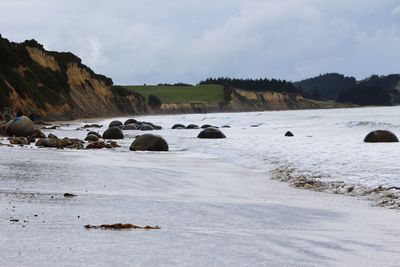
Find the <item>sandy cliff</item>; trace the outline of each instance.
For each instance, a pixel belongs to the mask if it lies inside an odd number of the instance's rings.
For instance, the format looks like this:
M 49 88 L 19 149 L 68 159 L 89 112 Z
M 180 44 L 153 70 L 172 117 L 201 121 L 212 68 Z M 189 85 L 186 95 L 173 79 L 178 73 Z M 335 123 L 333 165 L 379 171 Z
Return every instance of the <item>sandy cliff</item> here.
M 19 44 L 10 42 L 0 36 L 0 54 L 1 58 L 0 67 L 0 108 L 10 107 L 13 112 L 20 110 L 26 114 L 35 113 L 47 119 L 71 119 L 87 117 L 113 116 L 125 114 L 138 114 L 147 112 L 148 108 L 143 97 L 139 94 L 128 91 L 121 87 L 114 86 L 111 79 L 95 73 L 89 68 L 81 63 L 80 59 L 72 54 L 47 51 L 39 44 L 33 40 Z

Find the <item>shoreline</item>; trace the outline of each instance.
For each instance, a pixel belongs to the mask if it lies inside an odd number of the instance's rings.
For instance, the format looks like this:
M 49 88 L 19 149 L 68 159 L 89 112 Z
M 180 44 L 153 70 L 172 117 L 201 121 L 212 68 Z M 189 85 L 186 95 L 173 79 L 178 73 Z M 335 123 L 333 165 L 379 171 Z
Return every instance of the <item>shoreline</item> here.
M 33 154 L 28 164 L 42 174 L 40 179 L 32 177 L 25 182 L 20 181 L 10 187 L 18 185 L 20 194 L 6 194 L 0 191 L 0 209 L 4 210 L 0 223 L 5 232 L 0 239 L 0 264 L 39 266 L 50 266 L 62 262 L 79 266 L 96 265 L 106 265 L 117 262 L 121 265 L 193 265 L 198 266 L 206 264 L 223 265 L 244 265 L 261 266 L 265 265 L 308 266 L 353 264 L 392 265 L 399 261 L 400 231 L 397 226 L 399 215 L 398 211 L 372 207 L 367 203 L 348 196 L 341 196 L 291 188 L 287 184 L 272 180 L 267 173 L 243 168 L 218 160 L 187 152 L 171 153 L 122 153 L 103 150 L 87 153 L 80 151 L 32 150 Z M 146 225 L 157 225 L 162 228 L 156 232 L 128 231 L 88 231 L 82 226 L 90 224 L 119 222 Z M 22 154 L 28 152 L 21 149 L 16 152 L 14 165 L 23 164 Z M 69 199 L 62 196 L 63 192 L 76 193 L 76 197 Z M 49 174 L 43 164 L 48 165 L 60 175 Z M 20 219 L 19 223 L 7 222 L 10 216 Z M 36 190 L 36 195 L 26 195 L 27 188 L 30 193 Z M 26 224 L 20 220 L 28 216 Z M 1 153 L 1 162 L 7 162 Z

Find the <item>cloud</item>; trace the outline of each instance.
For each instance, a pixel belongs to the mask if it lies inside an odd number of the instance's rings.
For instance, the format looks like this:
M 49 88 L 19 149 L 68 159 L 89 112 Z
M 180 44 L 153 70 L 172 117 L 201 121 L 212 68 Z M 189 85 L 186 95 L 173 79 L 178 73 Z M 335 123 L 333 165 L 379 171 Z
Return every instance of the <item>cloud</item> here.
M 395 0 L 382 1 L 370 0 L 337 1 L 319 0 L 222 0 L 218 1 L 204 0 L 166 0 L 117 0 L 112 2 L 101 0 L 81 0 L 58 1 L 56 6 L 51 0 L 5 0 L 0 2 L 0 32 L 3 36 L 16 41 L 33 38 L 44 44 L 46 48 L 54 50 L 71 51 L 79 56 L 94 70 L 112 77 L 116 83 L 125 84 L 133 83 L 184 82 L 196 82 L 210 76 L 261 77 L 272 77 L 296 80 L 326 72 L 336 71 L 362 78 L 374 73 L 400 72 L 400 61 L 398 57 L 399 31 L 398 18 L 389 14 L 398 14 L 399 7 L 393 9 Z
M 392 14 L 393 16 L 400 15 L 400 5 L 398 5 L 392 10 Z

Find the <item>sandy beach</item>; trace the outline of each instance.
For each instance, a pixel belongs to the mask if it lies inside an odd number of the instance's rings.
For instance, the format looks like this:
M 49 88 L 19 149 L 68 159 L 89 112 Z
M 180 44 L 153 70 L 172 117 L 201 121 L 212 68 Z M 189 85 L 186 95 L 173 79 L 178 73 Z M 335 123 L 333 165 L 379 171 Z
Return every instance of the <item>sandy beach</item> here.
M 271 180 L 267 172 L 240 167 L 202 154 L 185 151 L 173 151 L 165 153 L 110 151 L 81 151 L 0 147 L 1 176 L 0 185 L 1 234 L 0 239 L 0 266 L 62 266 L 205 266 L 397 266 L 400 262 L 400 231 L 398 224 L 400 213 L 396 210 L 372 207 L 370 202 L 352 197 L 295 189 L 284 183 Z M 119 223 L 161 226 L 160 230 L 147 231 L 138 229 L 125 231 L 87 230 L 85 224 Z M 66 192 L 75 193 L 76 197 L 66 198 L 62 195 Z M 18 219 L 18 223 L 9 220 Z

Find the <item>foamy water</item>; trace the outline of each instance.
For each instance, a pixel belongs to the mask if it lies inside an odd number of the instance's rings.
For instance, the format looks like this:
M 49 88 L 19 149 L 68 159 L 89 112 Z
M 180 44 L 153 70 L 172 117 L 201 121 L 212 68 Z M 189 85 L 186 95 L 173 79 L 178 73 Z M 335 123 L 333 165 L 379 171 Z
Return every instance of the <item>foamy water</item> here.
M 163 126 L 163 130 L 153 132 L 164 137 L 170 145 L 170 152 L 131 152 L 127 149 L 139 131 L 125 131 L 126 139 L 117 141 L 122 147 L 112 150 L 62 150 L 32 147 L 0 147 L 0 226 L 3 230 L 0 236 L 0 265 L 11 266 L 165 266 L 233 266 L 361 266 L 376 265 L 395 266 L 400 260 L 399 211 L 370 206 L 370 202 L 352 197 L 294 189 L 284 183 L 271 180 L 277 169 L 287 171 L 292 178 L 286 180 L 294 184 L 305 177 L 330 184 L 345 184 L 346 187 L 319 188 L 325 191 L 344 190 L 353 185 L 360 185 L 354 191 L 359 196 L 370 188 L 399 186 L 397 160 L 399 144 L 365 144 L 363 139 L 367 133 L 375 129 L 389 129 L 400 136 L 400 119 L 395 115 L 400 111 L 398 107 L 357 109 L 205 114 L 135 117 Z M 194 124 L 231 125 L 222 130 L 228 138 L 221 140 L 207 140 L 195 138 L 201 130 L 170 130 L 174 123 Z M 119 222 L 162 226 L 160 231 L 117 231 L 85 230 L 83 225 Z M 85 138 L 87 131 L 75 129 L 87 122 L 98 122 L 106 126 L 112 119 L 68 122 L 56 130 L 45 130 L 59 136 Z M 76 194 L 75 198 L 64 198 L 65 191 Z M 288 138 L 283 136 L 289 129 L 296 137 Z

